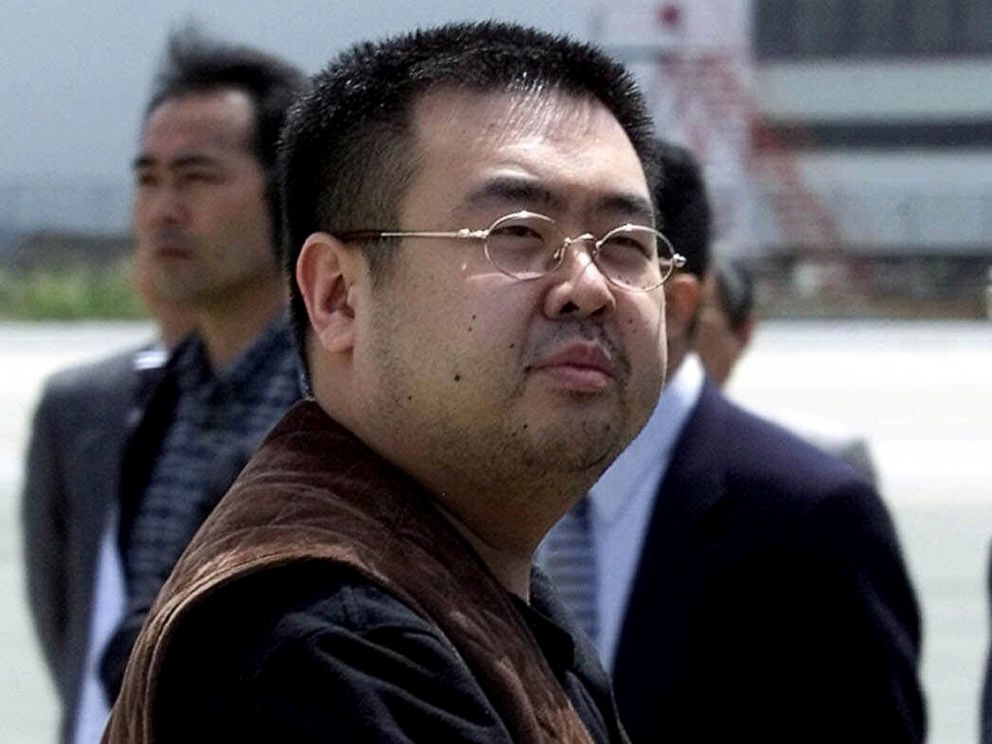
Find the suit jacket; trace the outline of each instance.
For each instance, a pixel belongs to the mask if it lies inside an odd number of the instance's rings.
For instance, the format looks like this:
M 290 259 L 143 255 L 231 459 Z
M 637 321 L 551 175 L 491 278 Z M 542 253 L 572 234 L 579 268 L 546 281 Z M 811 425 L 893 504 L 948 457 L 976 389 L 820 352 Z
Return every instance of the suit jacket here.
M 982 684 L 980 718 L 980 744 L 992 744 L 992 645 L 990 645 L 985 664 L 985 676 Z M 987 587 L 987 593 L 990 607 L 992 607 L 992 553 L 990 556 L 986 575 Z M 990 299 L 992 299 L 992 289 L 990 289 Z
M 876 491 L 845 464 L 778 427 L 733 405 L 708 382 L 676 445 L 651 516 L 623 624 L 614 667 L 614 683 L 621 715 L 633 743 L 668 742 L 919 742 L 925 737 L 925 709 L 917 676 L 920 642 L 919 612 L 890 518 Z
M 60 371 L 47 380 L 35 412 L 26 465 L 22 506 L 26 575 L 29 605 L 46 664 L 54 680 L 63 710 L 62 738 L 67 741 L 77 705 L 89 635 L 96 563 L 101 539 L 109 511 L 116 502 L 119 491 L 121 464 L 134 403 L 143 384 L 152 384 L 159 373 L 158 369 L 138 370 L 134 359 L 139 350 L 129 350 L 100 361 Z
M 862 477 L 876 487 L 878 479 L 874 461 L 868 443 L 863 437 L 849 433 L 829 430 L 816 422 L 804 417 L 798 417 L 792 414 L 774 416 L 775 421 L 819 448 L 841 459 L 857 471 Z
M 166 371 L 164 355 L 153 364 L 148 346 L 123 352 L 97 362 L 57 372 L 47 381 L 36 409 L 26 465 L 22 513 L 29 604 L 46 663 L 56 685 L 62 708 L 60 741 L 71 741 L 83 679 L 93 611 L 94 583 L 100 544 L 109 514 L 117 509 L 125 525 L 132 517 L 146 485 L 177 400 L 178 387 Z M 144 616 L 144 611 L 125 618 L 117 635 L 111 640 L 101 673 L 119 676 Z M 217 461 L 209 491 L 219 500 L 249 458 L 257 442 L 252 438 L 243 448 Z

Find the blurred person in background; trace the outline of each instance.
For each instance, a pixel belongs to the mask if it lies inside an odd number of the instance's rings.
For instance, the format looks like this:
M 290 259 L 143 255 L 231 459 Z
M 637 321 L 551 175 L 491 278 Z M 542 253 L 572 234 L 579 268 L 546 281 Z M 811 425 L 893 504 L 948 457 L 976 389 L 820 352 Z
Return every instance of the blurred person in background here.
M 724 388 L 737 362 L 751 342 L 757 321 L 754 309 L 754 289 L 752 276 L 742 264 L 715 257 L 702 283 L 696 330 L 693 341 L 693 347 L 700 359 L 709 378 L 720 388 Z
M 921 637 L 919 610 L 893 525 L 879 494 L 844 463 L 783 429 L 736 406 L 723 396 L 692 349 L 697 323 L 669 325 L 669 380 L 646 427 L 578 504 L 555 526 L 542 546 L 539 559 L 590 632 L 612 677 L 621 718 L 633 744 L 661 741 L 718 744 L 730 741 L 915 744 L 924 740 L 927 716 L 918 676 Z M 654 196 L 661 229 L 687 261 L 680 273 L 695 285 L 695 304 L 709 263 L 710 212 L 699 167 L 686 150 L 663 144 L 659 148 L 662 178 Z
M 139 153 L 134 162 L 135 188 L 132 216 L 136 242 L 137 283 L 160 322 L 163 343 L 179 345 L 120 355 L 81 372 L 56 375 L 38 407 L 27 464 L 23 502 L 28 589 L 35 624 L 62 703 L 61 741 L 88 744 L 98 740 L 136 634 L 159 588 L 185 546 L 271 426 L 300 395 L 298 368 L 286 317 L 286 293 L 279 262 L 280 209 L 273 177 L 277 138 L 289 104 L 306 83 L 299 70 L 261 51 L 209 40 L 192 28 L 172 34 L 144 116 Z
M 62 708 L 61 741 L 97 741 L 109 708 L 93 670 L 94 658 L 87 660 L 87 650 L 104 645 L 124 612 L 123 582 L 112 514 L 119 495 L 119 475 L 132 405 L 157 383 L 169 354 L 193 328 L 193 313 L 182 305 L 162 299 L 151 280 L 147 250 L 135 252 L 131 282 L 159 332 L 155 341 L 95 362 L 61 370 L 45 381 L 35 412 L 27 454 L 22 503 L 27 591 L 34 627 Z M 82 715 L 82 710 L 98 710 L 92 718 Z M 91 668 L 82 693 L 85 668 Z
M 136 245 L 133 261 L 131 280 L 135 292 L 148 312 L 155 326 L 158 338 L 155 346 L 159 346 L 166 353 L 177 347 L 188 334 L 193 330 L 195 317 L 192 309 L 179 302 L 168 300 L 160 295 L 153 279 L 151 266 L 152 260 L 148 246 Z M 165 361 L 166 355 L 161 360 Z
M 703 283 L 696 329 L 693 346 L 709 378 L 721 388 L 725 386 L 738 362 L 750 344 L 757 325 L 753 276 L 743 263 L 716 258 Z M 873 485 L 877 485 L 877 473 L 868 443 L 863 437 L 832 431 L 821 425 L 794 414 L 775 419 L 815 445 L 843 459 Z

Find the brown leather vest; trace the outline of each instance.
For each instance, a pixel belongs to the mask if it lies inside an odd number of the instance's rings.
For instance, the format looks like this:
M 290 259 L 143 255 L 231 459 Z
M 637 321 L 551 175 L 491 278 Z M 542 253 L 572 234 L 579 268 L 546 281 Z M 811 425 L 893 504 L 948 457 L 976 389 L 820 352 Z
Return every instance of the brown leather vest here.
M 191 543 L 159 595 L 131 655 L 120 694 L 103 740 L 107 744 L 154 744 L 156 683 L 162 660 L 187 610 L 222 585 L 265 569 L 295 561 L 319 559 L 347 564 L 390 592 L 439 628 L 477 679 L 516 742 L 591 742 L 590 736 L 555 677 L 511 599 L 472 549 L 437 510 L 422 487 L 371 451 L 331 419 L 311 400 L 298 403 L 279 423 Z

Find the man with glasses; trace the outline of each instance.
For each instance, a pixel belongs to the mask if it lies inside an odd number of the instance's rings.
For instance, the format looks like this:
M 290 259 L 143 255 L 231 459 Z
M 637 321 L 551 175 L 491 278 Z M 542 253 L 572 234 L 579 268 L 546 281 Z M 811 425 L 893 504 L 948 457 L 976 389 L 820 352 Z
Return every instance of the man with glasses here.
M 283 137 L 282 172 L 294 327 L 314 396 L 287 413 L 208 520 L 168 582 L 137 644 L 109 729 L 108 741 L 334 741 L 624 742 L 607 680 L 588 642 L 565 615 L 541 572 L 532 573 L 532 553 L 545 533 L 641 428 L 660 390 L 665 370 L 665 281 L 671 288 L 667 322 L 684 323 L 676 255 L 653 222 L 650 124 L 642 99 L 625 70 L 591 47 L 518 26 L 486 23 L 446 26 L 356 47 L 330 66 L 293 110 Z

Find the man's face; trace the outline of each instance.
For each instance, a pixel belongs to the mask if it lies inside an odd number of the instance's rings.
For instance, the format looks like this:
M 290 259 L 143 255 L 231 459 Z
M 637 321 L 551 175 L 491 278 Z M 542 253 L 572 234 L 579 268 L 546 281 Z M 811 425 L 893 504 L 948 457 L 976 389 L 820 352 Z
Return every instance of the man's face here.
M 587 241 L 571 246 L 560 269 L 536 280 L 522 281 L 506 276 L 486 261 L 481 240 L 419 238 L 403 240 L 384 281 L 370 291 L 369 310 L 355 350 L 356 374 L 366 414 L 388 424 L 391 450 L 400 452 L 401 464 L 428 481 L 441 473 L 507 473 L 600 471 L 640 429 L 657 400 L 665 369 L 663 290 L 641 293 L 617 289 L 590 262 Z M 502 215 L 526 209 L 553 218 L 567 236 L 591 233 L 598 237 L 624 223 L 651 224 L 651 206 L 642 166 L 621 126 L 600 104 L 558 94 L 514 95 L 443 91 L 430 94 L 415 107 L 414 125 L 417 171 L 400 205 L 399 230 L 448 230 L 485 228 Z
M 714 273 L 709 273 L 703 283 L 701 299 L 697 320 L 693 345 L 708 375 L 721 387 L 725 384 L 744 349 L 746 340 L 732 330 L 721 303 Z
M 140 153 L 135 161 L 136 189 L 133 205 L 133 222 L 140 259 L 147 260 L 154 285 L 163 299 L 200 306 L 223 302 L 247 287 L 279 278 L 272 246 L 272 227 L 265 195 L 264 173 L 250 147 L 254 108 L 249 96 L 237 90 L 223 91 L 189 94 L 167 99 L 150 112 L 144 126 Z

